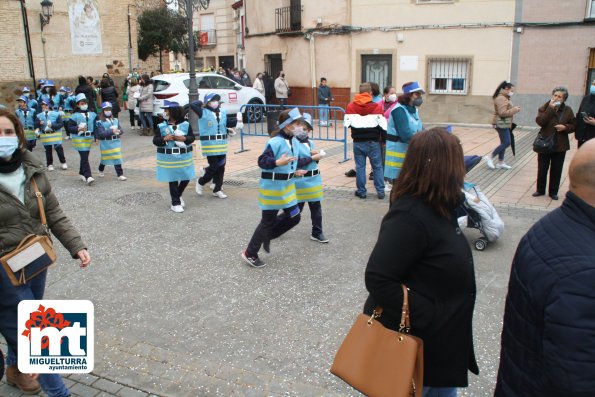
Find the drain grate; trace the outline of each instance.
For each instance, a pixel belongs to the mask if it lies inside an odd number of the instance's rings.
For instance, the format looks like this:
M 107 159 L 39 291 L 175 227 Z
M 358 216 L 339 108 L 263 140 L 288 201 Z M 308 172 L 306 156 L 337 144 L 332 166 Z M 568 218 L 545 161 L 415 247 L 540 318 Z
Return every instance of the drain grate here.
M 226 185 L 237 186 L 241 186 L 245 184 L 246 183 L 244 181 L 236 180 L 231 179 L 233 180 L 224 180 L 223 184 L 224 183 Z
M 142 206 L 147 205 L 158 202 L 163 200 L 162 196 L 156 192 L 139 192 L 137 193 L 127 194 L 116 199 L 115 202 L 122 206 Z

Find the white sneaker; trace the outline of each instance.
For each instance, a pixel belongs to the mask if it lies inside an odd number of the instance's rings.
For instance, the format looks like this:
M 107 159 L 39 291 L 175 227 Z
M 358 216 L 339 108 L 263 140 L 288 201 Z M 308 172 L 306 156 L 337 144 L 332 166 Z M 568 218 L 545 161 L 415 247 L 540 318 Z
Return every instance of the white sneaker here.
M 483 159 L 486 163 L 487 167 L 491 169 L 495 169 L 494 163 L 491 157 L 486 155 L 486 156 L 483 157 Z
M 52 165 L 50 165 L 47 167 L 48 171 L 54 171 L 54 166 Z
M 203 186 L 198 183 L 198 179 L 195 186 L 195 190 L 197 194 L 197 195 L 202 196 L 203 194 Z
M 185 208 L 185 203 L 183 199 L 183 198 L 180 197 L 181 206 L 184 208 Z
M 203 167 L 201 167 L 203 166 L 199 167 L 199 177 L 203 177 L 205 175 L 205 171 Z
M 63 170 L 67 170 L 68 168 L 68 167 L 67 163 L 63 163 L 61 166 L 62 171 Z
M 84 175 L 80 175 L 81 179 L 85 182 L 87 181 L 86 177 Z
M 87 186 L 88 185 L 90 185 L 95 181 L 93 177 L 90 177 L 86 179 Z
M 66 135 L 65 138 L 65 140 L 70 140 L 70 136 L 68 135 Z
M 183 209 L 182 205 L 173 205 L 170 207 L 171 211 L 172 211 L 176 213 L 180 213 L 184 212 L 184 207 Z
M 123 175 L 120 175 L 118 178 L 118 180 L 122 181 L 126 181 L 127 179 L 128 178 Z
M 211 183 L 209 186 L 211 190 L 214 190 L 215 187 L 215 183 Z
M 498 169 L 505 169 L 507 170 L 512 168 L 512 167 L 503 162 L 496 164 L 495 168 L 496 167 Z
M 388 183 L 385 183 L 385 186 L 384 191 L 387 192 L 391 192 L 392 190 L 392 185 Z
M 212 195 L 221 199 L 224 199 L 228 197 L 224 192 L 220 190 L 220 191 L 212 193 L 214 194 Z
M 102 172 L 99 172 L 98 175 L 101 179 L 102 178 L 106 175 Z

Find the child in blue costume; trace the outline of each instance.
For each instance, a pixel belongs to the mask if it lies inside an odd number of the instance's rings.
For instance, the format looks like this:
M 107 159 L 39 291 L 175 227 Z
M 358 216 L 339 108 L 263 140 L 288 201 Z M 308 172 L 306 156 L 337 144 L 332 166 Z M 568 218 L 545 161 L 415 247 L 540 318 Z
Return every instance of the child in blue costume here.
M 196 140 L 190 125 L 184 118 L 183 108 L 176 102 L 165 100 L 162 107 L 164 111 L 163 116 L 165 121 L 160 123 L 153 139 L 153 143 L 157 148 L 157 180 L 161 182 L 168 182 L 171 198 L 171 210 L 176 213 L 184 212 L 185 204 L 182 195 L 189 182 L 195 175 L 192 143 Z
M 88 186 L 94 182 L 89 161 L 89 157 L 91 146 L 95 138 L 95 133 L 97 114 L 88 108 L 88 101 L 84 93 L 80 93 L 75 98 L 77 108 L 66 124 L 66 128 L 71 136 L 72 141 L 72 145 L 78 152 L 80 156 L 80 161 L 79 174 L 81 178 Z
M 308 172 L 301 177 L 294 178 L 295 180 L 297 201 L 300 212 L 303 212 L 304 205 L 307 201 L 310 210 L 312 226 L 311 240 L 326 244 L 330 241 L 323 235 L 322 224 L 322 214 L 321 203 L 323 196 L 322 180 L 318 166 L 318 161 L 313 161 L 303 167 Z M 299 143 L 300 154 L 299 157 L 306 157 L 318 155 L 324 157 L 324 152 L 317 151 L 314 146 L 314 142 L 309 140 L 308 135 L 313 130 L 312 123 L 312 116 L 307 113 L 303 113 L 304 125 L 307 129 L 295 135 Z
M 18 107 L 15 113 L 19 119 L 24 129 L 25 137 L 27 141 L 27 150 L 31 151 L 35 148 L 36 144 L 37 135 L 35 131 L 35 125 L 36 113 L 34 109 L 29 108 L 28 104 L 29 102 L 29 98 L 23 94 L 21 97 L 17 99 Z
M 70 119 L 76 107 L 76 96 L 71 88 L 65 87 L 67 94 L 66 98 L 64 100 L 64 116 L 62 116 L 65 123 Z M 68 140 L 70 139 L 70 135 L 68 129 L 65 129 L 66 134 L 65 139 Z
M 294 177 L 303 176 L 307 171 L 301 168 L 315 160 L 320 160 L 320 155 L 300 157 L 299 144 L 294 135 L 303 131 L 302 116 L 297 108 L 289 110 L 284 110 L 279 117 L 279 129 L 272 134 L 272 138 L 267 142 L 264 152 L 258 157 L 258 164 L 261 169 L 261 177 L 259 183 L 259 205 L 262 210 L 262 217 L 246 249 L 240 256 L 251 266 L 258 268 L 265 266 L 264 262 L 259 258 L 258 253 L 262 245 L 266 252 L 270 252 L 270 241 L 280 236 L 298 224 L 300 220 L 300 211 L 298 207 Z
M 228 149 L 227 134 L 227 115 L 225 109 L 222 109 L 220 105 L 221 97 L 217 94 L 213 93 L 209 93 L 205 96 L 204 107 L 201 101 L 194 102 L 190 105 L 192 110 L 197 113 L 199 120 L 199 130 L 202 152 L 207 158 L 209 165 L 206 169 L 200 171 L 201 175 L 196 184 L 195 190 L 198 195 L 202 195 L 204 185 L 212 180 L 214 184 L 213 191 L 213 196 L 223 199 L 228 197 L 222 190 L 223 179 L 225 170 L 227 147 Z
M 99 177 L 104 177 L 105 165 L 113 165 L 116 171 L 118 180 L 123 181 L 128 180 L 123 174 L 122 162 L 123 163 L 120 138 L 123 133 L 118 119 L 113 117 L 112 112 L 112 104 L 109 102 L 103 102 L 101 105 L 102 111 L 99 116 L 99 121 L 97 121 L 97 136 L 99 140 L 101 157 L 99 168 Z
M 31 93 L 30 89 L 26 86 L 24 86 L 22 90 L 22 95 L 27 97 L 28 99 L 28 107 L 31 109 L 35 110 L 35 112 L 39 112 L 40 110 L 39 104 L 35 98 L 35 95 Z
M 62 144 L 62 134 L 61 130 L 63 126 L 63 122 L 60 116 L 59 112 L 50 109 L 50 103 L 46 100 L 41 100 L 41 112 L 36 115 L 35 123 L 35 127 L 39 132 L 39 138 L 45 149 L 47 167 L 48 171 L 54 171 L 53 160 L 53 153 L 52 148 L 56 151 L 63 170 L 68 169 L 66 162 L 64 151 Z

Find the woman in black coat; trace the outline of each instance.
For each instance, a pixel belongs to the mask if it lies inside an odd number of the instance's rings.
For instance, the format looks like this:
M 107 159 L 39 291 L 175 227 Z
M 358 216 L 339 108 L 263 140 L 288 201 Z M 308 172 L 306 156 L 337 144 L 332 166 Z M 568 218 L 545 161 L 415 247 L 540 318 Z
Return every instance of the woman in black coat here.
M 583 98 L 579 107 L 576 117 L 576 127 L 575 138 L 577 139 L 579 148 L 588 140 L 595 138 L 595 78 L 589 88 L 589 93 Z
M 101 98 L 99 103 L 106 102 L 110 102 L 112 105 L 112 114 L 114 118 L 118 118 L 118 115 L 121 109 L 118 102 L 118 93 L 116 89 L 113 85 L 113 81 L 110 86 L 110 80 L 104 77 L 101 81 L 100 86 L 101 87 L 100 94 Z
M 459 140 L 441 127 L 417 133 L 412 139 L 402 170 L 391 194 L 391 206 L 382 223 L 378 239 L 368 263 L 365 274 L 366 286 L 370 294 L 363 310 L 369 316 L 377 306 L 385 309 L 379 321 L 389 329 L 398 330 L 403 300 L 402 283 L 409 287 L 409 300 L 411 316 L 411 334 L 420 337 L 424 343 L 424 397 L 437 396 L 456 396 L 456 387 L 468 387 L 468 371 L 479 374 L 473 348 L 472 321 L 476 291 L 473 260 L 469 244 L 458 225 L 455 210 L 463 201 L 461 192 L 465 173 L 463 153 Z

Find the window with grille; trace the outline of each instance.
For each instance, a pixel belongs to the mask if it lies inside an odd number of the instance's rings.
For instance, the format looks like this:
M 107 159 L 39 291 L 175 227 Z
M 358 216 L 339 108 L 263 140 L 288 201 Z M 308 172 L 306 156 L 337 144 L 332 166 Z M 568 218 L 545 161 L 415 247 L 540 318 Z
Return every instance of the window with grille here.
M 433 94 L 467 94 L 469 87 L 469 76 L 471 60 L 467 58 L 429 58 L 429 92 Z

